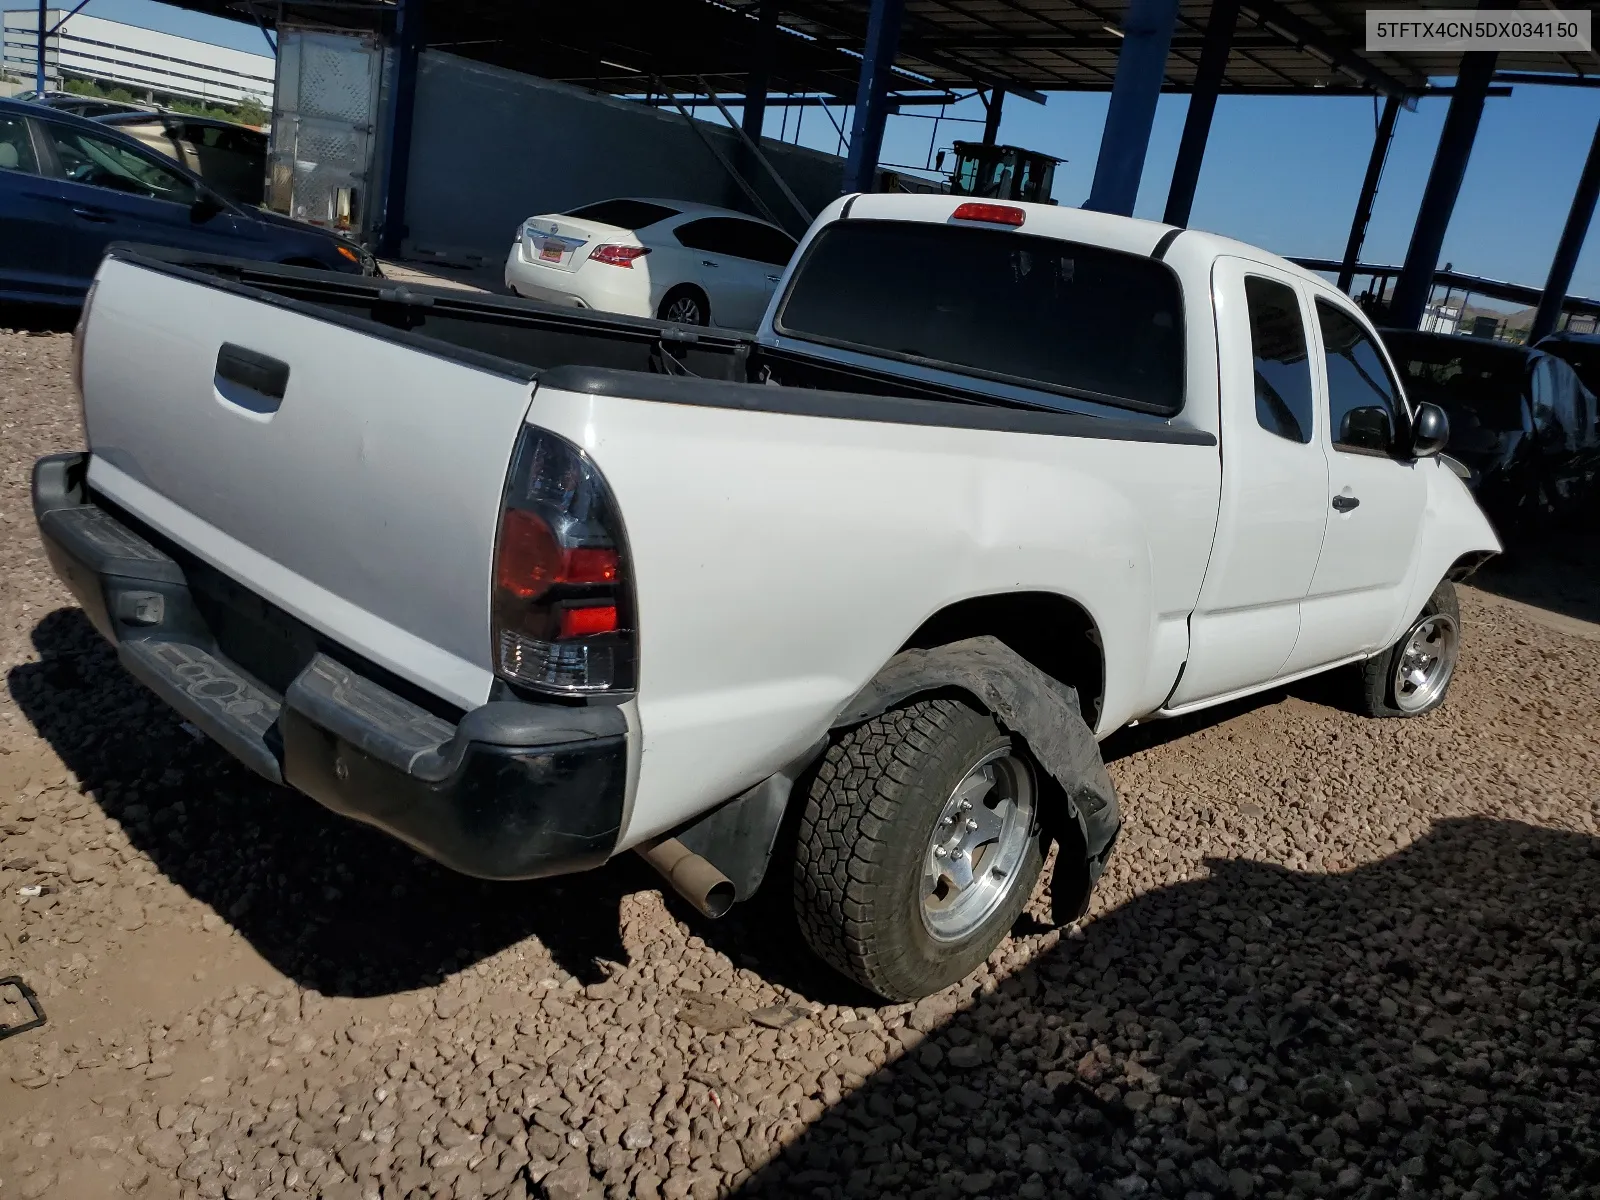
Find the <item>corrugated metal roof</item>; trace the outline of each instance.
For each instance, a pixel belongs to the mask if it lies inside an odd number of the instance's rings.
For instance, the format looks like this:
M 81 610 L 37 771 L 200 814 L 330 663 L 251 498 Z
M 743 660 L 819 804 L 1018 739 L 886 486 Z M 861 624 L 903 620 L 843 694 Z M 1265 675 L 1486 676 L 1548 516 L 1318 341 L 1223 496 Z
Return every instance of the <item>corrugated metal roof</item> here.
M 701 81 L 729 96 L 743 93 L 756 60 L 761 0 L 596 0 L 511 3 L 506 0 L 425 0 L 427 45 L 537 75 L 625 95 L 649 90 L 654 79 L 673 91 L 695 91 Z M 1112 84 L 1127 6 L 1126 0 L 906 0 L 895 91 L 909 93 L 1002 85 L 1016 91 L 1105 90 Z M 1344 92 L 1419 93 L 1433 80 L 1456 75 L 1460 55 L 1371 53 L 1364 48 L 1366 4 L 1320 0 L 1240 0 L 1240 15 L 1223 84 L 1224 92 L 1337 94 Z M 775 91 L 818 92 L 853 100 L 869 0 L 777 0 L 780 24 L 770 85 Z M 1184 92 L 1192 87 L 1212 6 L 1207 0 L 1181 0 L 1179 22 L 1167 63 L 1166 89 Z M 393 0 L 285 0 L 285 21 L 378 27 Z M 1600 79 L 1600 56 L 1504 53 L 1497 68 Z M 183 7 L 250 20 L 274 6 L 245 0 L 170 0 Z M 1461 7 L 1461 0 L 1444 0 L 1427 7 Z M 1542 4 L 1528 3 L 1526 10 L 1547 12 Z

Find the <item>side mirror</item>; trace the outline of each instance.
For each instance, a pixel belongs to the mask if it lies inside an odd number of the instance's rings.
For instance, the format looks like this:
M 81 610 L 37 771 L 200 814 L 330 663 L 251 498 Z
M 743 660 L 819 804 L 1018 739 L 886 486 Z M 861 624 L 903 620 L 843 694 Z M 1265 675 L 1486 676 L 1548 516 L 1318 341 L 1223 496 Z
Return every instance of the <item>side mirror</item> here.
M 1444 410 L 1438 406 L 1430 403 L 1422 403 L 1417 408 L 1411 433 L 1410 453 L 1415 458 L 1419 459 L 1437 455 L 1446 447 L 1449 437 L 1449 420 Z
M 201 192 L 192 203 L 190 210 L 190 219 L 193 224 L 203 224 L 210 221 L 225 210 L 225 206 L 213 195 L 207 192 Z
M 1342 419 L 1338 440 L 1341 444 L 1381 452 L 1388 452 L 1393 444 L 1394 434 L 1388 409 L 1380 405 L 1372 405 L 1349 410 Z

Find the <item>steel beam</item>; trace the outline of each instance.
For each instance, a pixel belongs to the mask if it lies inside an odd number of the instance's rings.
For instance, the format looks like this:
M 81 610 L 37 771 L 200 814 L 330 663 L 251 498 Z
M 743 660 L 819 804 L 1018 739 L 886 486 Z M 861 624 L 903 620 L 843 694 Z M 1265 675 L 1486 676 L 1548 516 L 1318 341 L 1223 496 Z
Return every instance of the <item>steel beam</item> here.
M 857 92 L 856 104 L 842 187 L 842 193 L 870 192 L 874 185 L 887 114 L 887 100 L 892 66 L 895 60 L 904 10 L 904 0 L 872 0 Z
M 754 58 L 746 87 L 741 125 L 746 136 L 758 145 L 761 137 L 768 95 L 771 88 L 771 72 L 778 17 L 777 0 L 759 0 L 759 30 L 757 35 Z
M 1219 91 L 1224 78 L 1239 11 L 1239 0 L 1213 0 L 1204 45 L 1199 62 L 1170 186 L 1164 217 L 1166 224 L 1184 227 L 1188 224 Z
M 1546 73 L 1532 72 L 1502 71 L 1496 73 L 1495 80 L 1500 83 L 1549 86 L 1562 86 L 1584 88 L 1600 88 L 1600 75 L 1558 75 Z
M 986 114 L 982 139 L 983 144 L 988 145 L 996 144 L 1002 113 L 1003 103 L 1006 93 L 1005 88 L 993 88 L 986 101 Z
M 1094 178 L 1086 209 L 1131 216 L 1137 196 L 1155 111 L 1163 83 L 1170 41 L 1177 21 L 1178 0 L 1131 0 L 1124 24 L 1124 38 L 1117 65 Z
M 1389 322 L 1401 328 L 1416 328 L 1425 310 L 1446 232 L 1469 160 L 1497 59 L 1495 52 L 1471 52 L 1463 55 L 1452 98 L 1423 197 L 1404 265 L 1391 299 Z
M 383 130 L 386 139 L 382 161 L 382 213 L 377 234 L 377 252 L 385 257 L 398 255 L 407 230 L 405 221 L 419 56 L 423 45 L 423 22 L 424 0 L 397 0 L 391 30 L 391 45 L 395 56 L 391 86 L 386 99 Z
M 1337 286 L 1348 294 L 1350 290 L 1368 226 L 1385 162 L 1392 140 L 1401 104 L 1399 97 L 1389 96 L 1385 100 L 1361 189 L 1347 244 L 1339 270 Z
M 1600 122 L 1596 130 L 1552 264 L 1549 275 L 1529 331 L 1528 341 L 1531 345 L 1554 330 L 1600 195 Z
M 1242 8 L 1256 16 L 1260 22 L 1281 35 L 1296 48 L 1310 51 L 1363 86 L 1384 95 L 1395 95 L 1407 100 L 1422 90 L 1422 84 L 1409 84 L 1395 77 L 1356 53 L 1330 39 L 1313 24 L 1274 0 L 1243 0 Z
M 46 25 L 48 0 L 39 0 L 37 17 L 36 44 L 37 53 L 36 74 L 36 95 L 42 97 L 46 90 L 46 63 L 47 31 Z

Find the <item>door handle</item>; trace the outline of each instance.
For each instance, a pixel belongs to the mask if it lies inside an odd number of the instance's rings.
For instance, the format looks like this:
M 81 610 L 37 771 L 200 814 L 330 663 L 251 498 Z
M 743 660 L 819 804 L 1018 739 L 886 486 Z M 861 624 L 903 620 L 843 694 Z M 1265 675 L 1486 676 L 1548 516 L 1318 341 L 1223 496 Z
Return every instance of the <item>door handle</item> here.
M 218 352 L 215 370 L 216 380 L 230 383 L 273 401 L 281 402 L 285 395 L 290 373 L 289 364 L 269 356 L 232 343 L 224 343 Z
M 71 211 L 77 216 L 87 221 L 95 223 L 111 223 L 114 218 L 110 213 L 102 209 L 86 206 L 74 206 Z
M 1332 498 L 1332 507 L 1339 512 L 1347 512 L 1357 507 L 1360 502 L 1358 498 L 1351 496 L 1337 495 Z
M 716 262 L 709 260 L 702 260 L 702 266 L 716 269 L 718 265 Z

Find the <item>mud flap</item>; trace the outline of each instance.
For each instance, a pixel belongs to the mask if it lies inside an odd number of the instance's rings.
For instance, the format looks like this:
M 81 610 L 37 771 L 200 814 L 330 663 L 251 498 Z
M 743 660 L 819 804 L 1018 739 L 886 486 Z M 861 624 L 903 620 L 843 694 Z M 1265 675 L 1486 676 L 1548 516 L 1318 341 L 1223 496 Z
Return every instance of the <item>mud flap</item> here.
M 1121 823 L 1116 794 L 1092 733 L 1083 719 L 1075 690 L 1043 673 L 993 636 L 984 636 L 925 650 L 907 650 L 895 656 L 845 707 L 833 723 L 834 729 L 860 724 L 920 694 L 955 689 L 972 697 L 1010 733 L 1023 740 L 1036 762 L 1062 790 L 1057 804 L 1044 806 L 1045 830 L 1059 845 L 1052 885 L 1052 919 L 1064 925 L 1081 917 L 1114 846 Z

